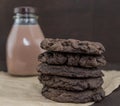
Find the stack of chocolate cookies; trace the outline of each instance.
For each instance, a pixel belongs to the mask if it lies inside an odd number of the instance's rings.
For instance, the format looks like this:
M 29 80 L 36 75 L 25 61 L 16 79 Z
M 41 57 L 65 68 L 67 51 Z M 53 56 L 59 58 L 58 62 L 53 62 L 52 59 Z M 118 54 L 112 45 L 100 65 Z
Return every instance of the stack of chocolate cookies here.
M 83 103 L 94 101 L 96 102 L 102 100 L 105 95 L 105 93 L 102 87 L 101 87 L 103 83 L 103 79 L 102 78 L 103 74 L 101 70 L 99 67 L 103 66 L 106 64 L 106 60 L 102 54 L 103 54 L 105 50 L 104 46 L 100 43 L 97 42 L 83 41 L 72 39 L 54 39 L 46 38 L 46 39 L 42 41 L 41 46 L 43 49 L 48 50 L 42 54 L 39 55 L 39 61 L 42 62 L 38 67 L 38 72 L 40 73 L 39 78 L 40 81 L 43 85 L 42 91 L 42 95 L 51 100 L 59 102 Z

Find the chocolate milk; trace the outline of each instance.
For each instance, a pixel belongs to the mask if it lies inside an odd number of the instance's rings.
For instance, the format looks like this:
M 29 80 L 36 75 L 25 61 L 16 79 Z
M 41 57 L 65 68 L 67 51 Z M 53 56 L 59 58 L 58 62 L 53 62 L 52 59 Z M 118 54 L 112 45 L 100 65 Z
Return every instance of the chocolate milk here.
M 41 42 L 44 38 L 42 31 L 40 27 L 37 23 L 31 24 L 23 24 L 23 21 L 21 25 L 21 23 L 14 24 L 11 30 L 10 34 L 8 38 L 7 45 L 7 63 L 8 73 L 12 75 L 28 76 L 29 75 L 37 75 L 37 71 L 36 69 L 38 64 L 39 64 L 37 59 L 39 54 L 45 51 L 39 47 Z M 26 19 L 25 20 L 27 23 Z

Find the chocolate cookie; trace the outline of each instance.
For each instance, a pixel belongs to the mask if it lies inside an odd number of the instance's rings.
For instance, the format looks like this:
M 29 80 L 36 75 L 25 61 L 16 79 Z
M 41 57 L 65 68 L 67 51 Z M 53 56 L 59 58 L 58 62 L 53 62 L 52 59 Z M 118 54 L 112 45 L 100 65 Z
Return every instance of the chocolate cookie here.
M 95 78 L 80 79 L 66 78 L 67 77 L 52 76 L 43 74 L 42 73 L 39 77 L 40 82 L 44 85 L 50 87 L 54 88 L 58 88 L 66 90 L 76 91 L 80 91 L 88 89 L 92 89 L 99 88 L 103 83 L 103 79 L 101 77 Z
M 51 64 L 59 65 L 63 65 L 78 66 L 84 67 L 88 68 L 86 67 L 91 68 L 100 66 L 104 66 L 106 63 L 104 56 L 100 56 L 86 55 L 76 54 L 70 53 L 54 52 L 45 52 L 41 54 L 40 54 L 38 58 L 39 60 L 40 61 L 44 63 Z
M 52 75 L 62 76 L 76 78 L 82 78 L 95 77 L 99 77 L 103 76 L 103 74 L 100 69 L 87 69 L 78 67 L 66 66 L 62 66 L 52 65 L 48 65 L 44 63 L 42 63 L 38 66 L 38 70 L 37 68 L 38 72 L 39 72 L 43 74 Z
M 53 51 L 58 51 L 65 52 L 76 53 L 91 54 L 95 54 L 99 55 L 103 53 L 105 50 L 104 46 L 100 43 L 98 42 L 83 41 L 72 39 L 55 39 L 47 38 L 41 42 L 41 47 L 46 50 Z
M 76 91 L 73 92 L 64 90 L 57 89 L 46 87 L 45 86 L 42 90 L 42 95 L 49 99 L 57 102 L 70 103 L 83 103 L 95 101 L 96 102 L 102 100 L 105 95 L 105 93 L 103 89 L 101 88 L 96 89 L 92 90 L 88 90 L 80 92 Z

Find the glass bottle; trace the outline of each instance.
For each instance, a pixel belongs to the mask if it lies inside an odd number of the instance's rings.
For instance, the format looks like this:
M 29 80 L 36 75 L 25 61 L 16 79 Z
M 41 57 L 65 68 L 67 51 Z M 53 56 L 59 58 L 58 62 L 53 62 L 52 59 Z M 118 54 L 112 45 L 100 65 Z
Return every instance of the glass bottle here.
M 44 50 L 40 48 L 40 44 L 44 37 L 43 33 L 38 23 L 38 18 L 35 14 L 36 11 L 35 10 L 33 7 L 18 7 L 14 9 L 15 16 L 14 17 L 14 23 L 12 27 L 11 31 L 8 37 L 7 44 L 7 65 L 8 73 L 12 75 L 25 76 L 33 75 L 37 75 L 38 74 L 36 68 L 38 64 L 38 62 L 37 58 L 40 53 L 44 52 Z

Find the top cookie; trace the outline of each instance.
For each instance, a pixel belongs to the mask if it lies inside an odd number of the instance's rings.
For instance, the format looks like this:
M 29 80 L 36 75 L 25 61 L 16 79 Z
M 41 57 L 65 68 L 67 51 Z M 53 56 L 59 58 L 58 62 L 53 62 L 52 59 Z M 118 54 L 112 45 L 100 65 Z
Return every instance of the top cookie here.
M 46 39 L 42 41 L 41 46 L 43 49 L 51 51 L 67 52 L 74 53 L 90 54 L 92 54 L 101 55 L 105 50 L 104 46 L 100 43 L 98 42 L 83 41 L 72 39 L 58 39 L 46 38 Z

